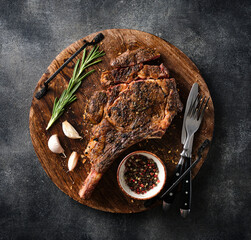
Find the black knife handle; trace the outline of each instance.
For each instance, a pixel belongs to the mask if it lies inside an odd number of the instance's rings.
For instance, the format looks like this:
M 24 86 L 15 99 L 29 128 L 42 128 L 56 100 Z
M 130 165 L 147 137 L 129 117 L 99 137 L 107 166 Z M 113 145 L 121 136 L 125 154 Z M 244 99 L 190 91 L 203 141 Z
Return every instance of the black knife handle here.
M 175 172 L 171 179 L 171 180 L 168 185 L 166 189 L 167 189 L 181 176 L 182 172 L 183 164 L 178 164 L 176 168 Z M 176 186 L 173 190 L 166 195 L 162 197 L 162 200 L 167 203 L 169 204 L 173 204 L 171 203 L 173 202 L 178 189 L 178 186 Z
M 192 188 L 191 174 L 191 171 L 186 175 L 182 182 L 181 192 L 180 199 L 180 209 L 187 210 L 189 210 L 191 207 Z M 191 163 L 191 158 L 185 157 L 184 158 L 184 171 L 190 167 Z

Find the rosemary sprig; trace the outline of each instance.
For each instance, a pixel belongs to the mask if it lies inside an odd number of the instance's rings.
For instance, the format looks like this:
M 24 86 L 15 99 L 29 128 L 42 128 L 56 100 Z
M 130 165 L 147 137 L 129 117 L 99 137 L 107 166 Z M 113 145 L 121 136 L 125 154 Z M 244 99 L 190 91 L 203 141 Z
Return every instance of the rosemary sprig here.
M 102 51 L 98 51 L 99 47 L 98 46 L 94 46 L 88 55 L 86 57 L 86 49 L 84 49 L 82 59 L 80 62 L 80 58 L 76 63 L 73 73 L 72 77 L 69 82 L 67 89 L 64 90 L 59 99 L 57 98 L 55 99 L 52 112 L 52 115 L 46 129 L 47 131 L 59 117 L 64 113 L 65 107 L 77 99 L 75 94 L 74 96 L 75 91 L 81 86 L 82 80 L 95 71 L 94 69 L 93 69 L 88 72 L 84 74 L 84 70 L 89 67 L 102 61 L 101 59 L 97 60 L 96 59 L 105 55 L 106 54 Z

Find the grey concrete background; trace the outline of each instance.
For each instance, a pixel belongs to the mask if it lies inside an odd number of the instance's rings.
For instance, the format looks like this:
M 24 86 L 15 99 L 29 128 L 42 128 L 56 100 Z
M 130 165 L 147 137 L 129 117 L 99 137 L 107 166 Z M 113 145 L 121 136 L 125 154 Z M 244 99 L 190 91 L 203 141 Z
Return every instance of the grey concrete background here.
M 237 240 L 250 239 L 250 192 L 251 188 L 250 173 L 250 29 L 251 1 L 217 1 L 213 0 L 187 1 L 176 0 L 170 1 L 160 0 L 114 1 L 110 0 L 96 1 L 91 0 L 87 1 L 42 1 L 34 0 L 18 1 L 0 0 L 0 11 L 0 96 L 1 102 L 0 111 L 0 155 L 0 239 L 171 239 L 215 239 L 230 239 Z M 101 212 L 79 204 L 60 191 L 50 180 L 42 168 L 36 156 L 29 136 L 28 119 L 32 95 L 37 82 L 55 56 L 63 49 L 73 42 L 93 32 L 109 28 L 132 28 L 155 34 L 174 44 L 195 62 L 207 82 L 215 104 L 215 134 L 209 157 L 193 183 L 193 202 L 190 217 L 184 220 L 179 216 L 177 201 L 167 215 L 159 208 L 139 214 L 124 215 Z

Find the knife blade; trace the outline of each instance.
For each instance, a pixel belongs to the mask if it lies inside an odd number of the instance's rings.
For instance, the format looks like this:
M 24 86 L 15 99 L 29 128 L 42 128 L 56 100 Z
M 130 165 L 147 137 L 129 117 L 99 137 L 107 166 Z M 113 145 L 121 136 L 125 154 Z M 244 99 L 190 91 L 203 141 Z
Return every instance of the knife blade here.
M 183 122 L 181 138 L 181 143 L 184 145 L 187 135 L 185 125 L 186 117 L 189 109 L 191 105 L 195 100 L 198 94 L 198 84 L 196 83 L 194 83 L 191 89 L 187 100 L 186 105 Z M 174 200 L 178 187 L 177 185 L 168 195 L 166 195 L 163 199 L 163 210 L 167 211 L 170 207 L 170 206 Z M 174 174 L 168 186 L 172 185 L 172 183 L 176 181 L 180 176 L 182 174 L 184 161 L 186 160 L 186 156 L 181 156 L 181 157 L 179 161 Z

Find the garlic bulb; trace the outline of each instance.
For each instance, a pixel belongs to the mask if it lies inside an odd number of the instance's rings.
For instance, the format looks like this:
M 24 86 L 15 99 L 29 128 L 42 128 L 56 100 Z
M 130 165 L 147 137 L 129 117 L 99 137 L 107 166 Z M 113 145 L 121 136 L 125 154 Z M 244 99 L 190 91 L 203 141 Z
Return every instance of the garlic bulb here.
M 59 135 L 55 134 L 51 136 L 48 141 L 48 146 L 50 150 L 54 153 L 60 154 L 61 152 L 65 158 L 66 156 L 64 152 L 64 150 L 61 145 L 59 141 L 58 136 Z
M 76 167 L 79 156 L 79 154 L 77 152 L 73 151 L 69 158 L 68 163 L 68 167 L 69 171 L 71 171 Z
M 64 133 L 68 138 L 75 139 L 82 139 L 82 138 L 76 130 L 68 121 L 64 121 L 62 124 L 62 129 Z

